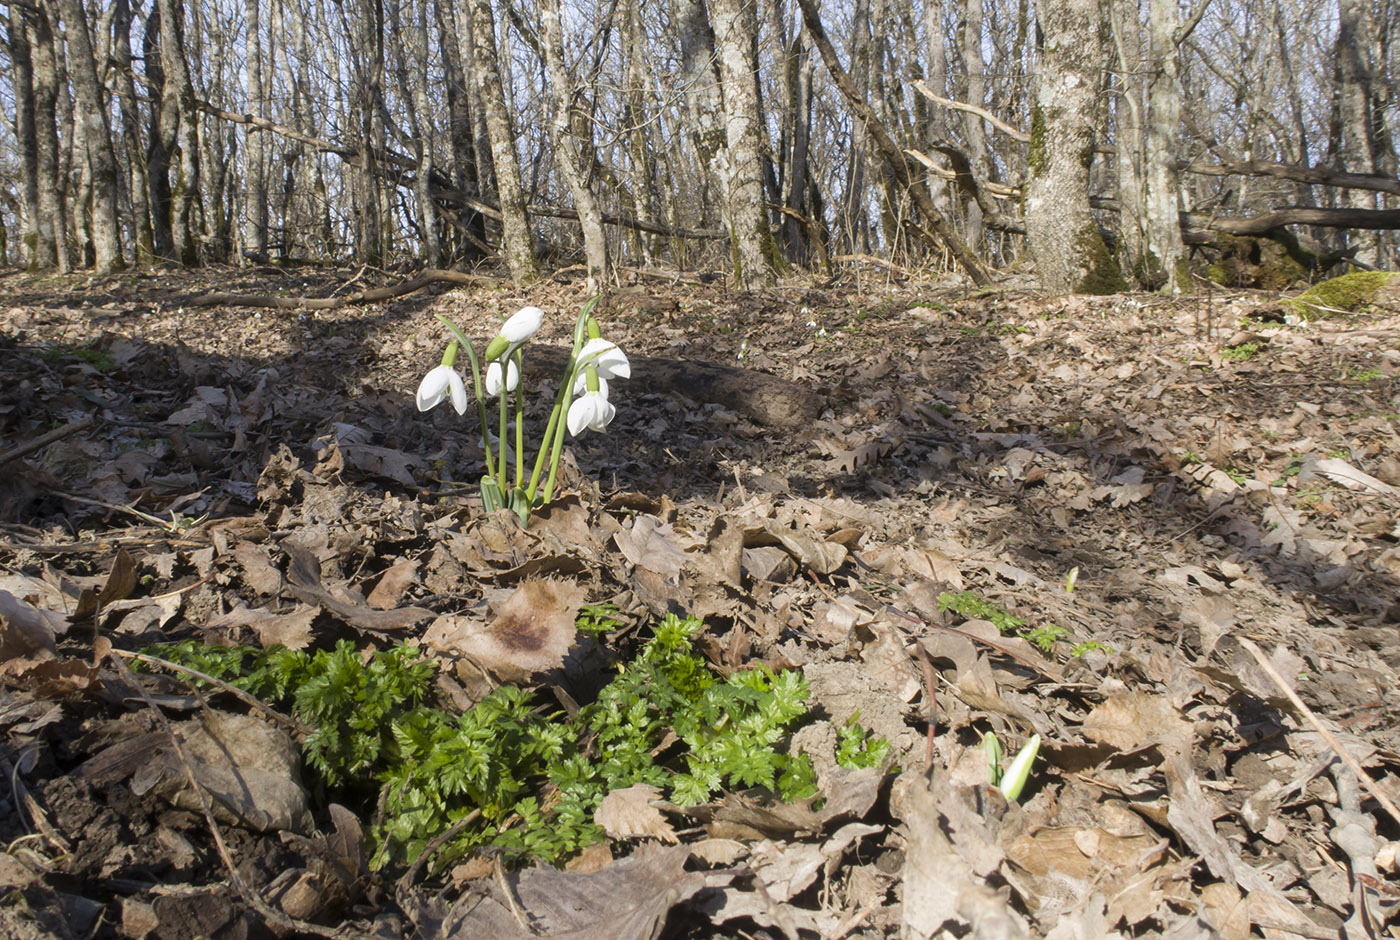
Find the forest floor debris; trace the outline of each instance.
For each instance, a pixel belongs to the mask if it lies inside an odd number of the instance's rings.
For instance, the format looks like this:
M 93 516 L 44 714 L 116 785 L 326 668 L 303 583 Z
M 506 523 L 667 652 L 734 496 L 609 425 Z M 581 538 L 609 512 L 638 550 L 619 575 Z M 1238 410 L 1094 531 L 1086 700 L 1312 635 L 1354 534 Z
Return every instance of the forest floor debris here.
M 1377 308 L 1310 324 L 1276 322 L 1279 298 L 1257 295 L 1069 297 L 878 280 L 737 294 L 699 285 L 624 288 L 599 308 L 609 334 L 631 355 L 756 371 L 819 396 L 821 414 L 794 432 L 762 424 L 743 402 L 664 378 L 620 386 L 610 430 L 570 441 L 562 495 L 523 531 L 510 515 L 481 513 L 474 428 L 445 409 L 419 415 L 412 392 L 443 346 L 440 311 L 479 337 L 526 302 L 552 313 L 536 342 L 562 346 L 584 298 L 575 284 L 425 290 L 380 304 L 307 311 L 187 305 L 203 293 L 330 296 L 339 285 L 328 271 L 153 272 L 103 279 L 11 276 L 0 312 L 0 772 L 0 932 L 17 937 L 227 938 L 295 934 L 392 937 L 896 937 L 1396 936 L 1400 828 L 1371 794 L 1400 799 L 1400 318 Z M 502 681 L 534 688 L 537 706 L 562 712 L 587 702 L 668 611 L 704 619 L 696 647 L 721 676 L 753 663 L 803 671 L 815 711 L 789 743 L 812 756 L 826 801 L 781 803 L 749 790 L 687 808 L 642 785 L 610 794 L 599 821 L 614 837 L 554 870 L 487 850 L 445 869 L 370 865 L 375 806 L 297 766 L 300 718 L 279 723 L 218 688 L 130 673 L 102 652 L 182 639 L 315 649 L 421 643 L 436 664 L 435 705 L 460 712 Z M 830 755 L 851 716 L 890 741 L 899 772 L 843 772 Z M 1038 733 L 1041 755 L 1017 803 L 987 785 L 986 732 L 1012 753 Z M 572 647 L 565 620 L 596 603 L 614 604 L 624 628 Z M 1328 732 L 1291 705 L 1284 681 Z M 208 812 L 181 781 L 200 779 Z

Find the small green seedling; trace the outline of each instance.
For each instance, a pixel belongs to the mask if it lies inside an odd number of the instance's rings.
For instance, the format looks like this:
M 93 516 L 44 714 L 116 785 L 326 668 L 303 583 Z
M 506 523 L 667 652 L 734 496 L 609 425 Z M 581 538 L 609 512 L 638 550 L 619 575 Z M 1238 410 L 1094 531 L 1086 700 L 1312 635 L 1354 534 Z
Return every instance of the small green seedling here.
M 1027 781 L 1041 742 L 1039 734 L 1033 734 L 1004 772 L 1001 765 L 1003 751 L 999 740 L 994 732 L 987 732 L 982 738 L 982 748 L 987 758 L 989 783 L 1000 790 L 1009 802 L 1018 799 Z
M 1222 359 L 1243 362 L 1249 361 L 1256 356 L 1260 348 L 1258 343 L 1244 343 L 1239 345 L 1223 349 L 1220 354 Z

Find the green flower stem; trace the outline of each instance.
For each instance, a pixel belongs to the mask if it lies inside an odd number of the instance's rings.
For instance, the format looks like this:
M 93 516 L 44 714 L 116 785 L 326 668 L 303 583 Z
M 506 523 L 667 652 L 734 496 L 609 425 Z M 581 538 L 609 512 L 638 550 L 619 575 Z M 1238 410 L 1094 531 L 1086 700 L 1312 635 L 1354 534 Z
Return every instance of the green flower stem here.
M 594 297 L 585 304 L 576 321 L 571 353 L 556 397 L 556 401 L 546 429 L 526 493 L 532 504 L 547 453 L 550 461 L 550 471 L 542 497 L 541 504 L 548 504 L 552 497 L 566 426 L 564 415 L 572 396 L 572 389 L 575 376 L 577 356 L 584 343 L 588 333 L 588 323 L 600 297 Z
M 441 314 L 436 314 L 437 318 L 444 323 L 457 338 L 462 348 L 466 349 L 471 365 L 471 371 L 480 427 L 483 450 L 487 467 L 487 477 L 495 476 L 494 464 L 489 443 L 488 424 L 478 359 L 474 347 L 455 324 Z
M 516 417 L 516 476 L 515 485 L 517 489 L 523 485 L 524 475 L 524 383 L 523 354 L 517 350 L 514 358 L 520 378 L 516 391 L 515 411 Z M 505 393 L 503 388 L 503 398 Z
M 502 384 L 499 395 L 499 426 L 498 443 L 499 451 L 498 474 L 498 483 L 502 492 L 508 493 L 506 444 L 508 431 L 508 392 L 506 386 L 508 378 L 508 361 L 501 360 L 502 371 L 501 380 Z

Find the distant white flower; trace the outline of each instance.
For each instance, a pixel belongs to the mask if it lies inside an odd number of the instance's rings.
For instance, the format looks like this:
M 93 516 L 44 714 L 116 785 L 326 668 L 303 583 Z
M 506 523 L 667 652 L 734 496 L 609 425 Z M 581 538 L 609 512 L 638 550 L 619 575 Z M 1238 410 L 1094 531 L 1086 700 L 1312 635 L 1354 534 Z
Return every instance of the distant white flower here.
M 608 400 L 600 385 L 600 390 L 586 392 L 571 404 L 567 416 L 567 425 L 571 435 L 576 437 L 586 429 L 602 432 L 614 417 L 616 409 Z
M 420 384 L 415 398 L 419 412 L 427 411 L 450 397 L 453 406 L 459 415 L 465 413 L 468 402 L 468 395 L 463 379 L 451 366 L 440 365 L 429 371 Z
M 577 367 L 580 371 L 590 366 L 596 369 L 599 376 L 606 379 L 630 378 L 630 364 L 625 354 L 615 343 L 599 338 L 589 340 L 580 350 L 577 361 Z
M 502 383 L 502 364 L 498 361 L 494 361 L 488 364 L 485 375 L 485 392 L 488 397 L 494 397 L 500 394 Z M 506 392 L 514 391 L 519 384 L 520 378 L 519 369 L 515 361 L 511 358 L 506 369 Z

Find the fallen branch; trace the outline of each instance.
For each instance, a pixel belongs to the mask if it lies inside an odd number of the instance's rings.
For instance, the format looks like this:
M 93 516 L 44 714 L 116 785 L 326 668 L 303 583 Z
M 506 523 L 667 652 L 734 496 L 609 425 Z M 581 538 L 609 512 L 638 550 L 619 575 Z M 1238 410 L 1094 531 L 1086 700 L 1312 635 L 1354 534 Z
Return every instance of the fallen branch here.
M 27 443 L 14 448 L 0 456 L 0 467 L 10 463 L 59 440 L 93 427 L 95 421 L 91 418 L 85 418 L 49 432 Z
M 395 285 L 368 289 L 338 297 L 301 297 L 239 294 L 215 291 L 183 302 L 188 306 L 211 306 L 220 305 L 304 310 L 308 309 L 323 310 L 382 302 L 409 294 L 435 283 L 445 282 L 471 286 L 493 286 L 500 283 L 500 278 L 441 269 L 426 269 L 414 277 Z

